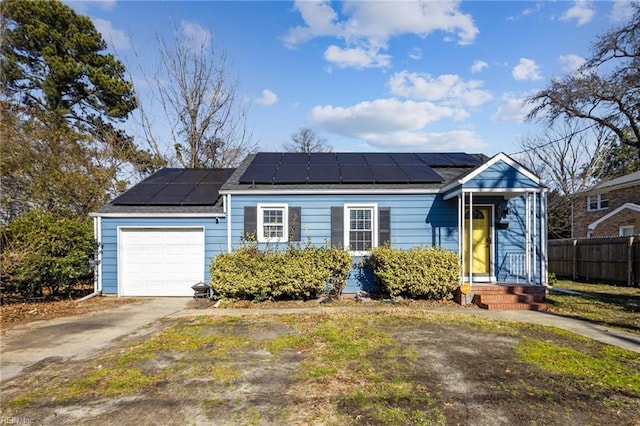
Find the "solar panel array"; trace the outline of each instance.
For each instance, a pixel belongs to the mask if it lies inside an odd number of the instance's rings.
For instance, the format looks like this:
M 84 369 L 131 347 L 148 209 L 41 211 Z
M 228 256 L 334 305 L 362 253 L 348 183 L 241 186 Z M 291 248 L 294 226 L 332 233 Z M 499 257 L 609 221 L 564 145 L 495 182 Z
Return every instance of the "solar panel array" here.
M 431 167 L 473 167 L 480 163 L 479 159 L 471 155 L 463 153 L 297 153 L 258 153 L 239 180 L 240 184 L 294 184 L 317 183 L 334 184 L 345 183 L 349 184 L 372 183 L 438 183 L 443 181 L 442 177 L 435 172 Z
M 179 206 L 214 205 L 218 198 L 218 191 L 233 173 L 234 169 L 172 169 L 168 168 L 160 170 L 127 191 L 113 201 L 113 205 L 166 205 Z

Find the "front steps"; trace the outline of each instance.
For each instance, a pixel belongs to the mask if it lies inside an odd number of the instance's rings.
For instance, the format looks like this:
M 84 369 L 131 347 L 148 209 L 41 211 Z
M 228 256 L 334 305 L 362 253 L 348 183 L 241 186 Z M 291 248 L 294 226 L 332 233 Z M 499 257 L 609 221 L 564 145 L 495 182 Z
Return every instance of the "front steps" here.
M 455 293 L 455 298 L 456 302 L 462 304 L 470 302 L 476 304 L 478 307 L 491 310 L 523 310 L 544 311 L 548 308 L 544 302 L 546 293 L 546 287 L 539 285 L 501 284 L 474 284 L 471 288 L 471 292 L 467 295 L 463 295 L 458 288 Z

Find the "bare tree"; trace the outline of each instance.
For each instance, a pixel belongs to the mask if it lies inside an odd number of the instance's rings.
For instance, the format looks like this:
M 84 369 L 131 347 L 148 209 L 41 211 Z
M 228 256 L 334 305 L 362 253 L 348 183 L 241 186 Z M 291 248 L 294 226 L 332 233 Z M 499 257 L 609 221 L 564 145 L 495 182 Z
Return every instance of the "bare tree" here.
M 332 152 L 332 147 L 327 142 L 325 138 L 321 137 L 311 129 L 307 127 L 301 127 L 299 130 L 291 135 L 291 140 L 283 144 L 285 151 L 292 152 L 301 152 L 305 153 L 318 152 Z
M 152 119 L 151 111 L 141 101 L 140 118 L 148 148 L 156 154 L 162 155 L 166 164 L 192 168 L 213 167 L 229 167 L 237 165 L 246 155 L 256 149 L 246 125 L 246 111 L 238 95 L 238 80 L 229 76 L 229 61 L 226 53 L 212 44 L 209 36 L 191 37 L 175 28 L 171 44 L 161 37 L 157 36 L 160 65 L 150 81 L 153 91 L 153 98 L 162 109 L 161 119 Z
M 529 138 L 522 141 L 520 145 L 523 151 L 518 154 L 518 159 L 529 168 L 541 177 L 550 190 L 548 203 L 549 223 L 549 238 L 563 238 L 571 236 L 571 195 L 586 189 L 599 179 L 598 173 L 602 168 L 602 163 L 607 146 L 607 142 L 610 132 L 597 126 L 592 126 L 586 130 L 578 129 L 576 123 L 565 125 L 561 128 L 553 128 L 548 130 L 542 138 Z
M 581 121 L 585 120 L 610 131 L 618 138 L 621 143 L 633 147 L 640 155 L 640 4 L 632 4 L 634 11 L 631 21 L 624 26 L 614 29 L 600 36 L 593 47 L 591 56 L 577 72 L 552 80 L 550 85 L 527 100 L 533 107 L 527 119 L 544 116 L 551 122 L 561 119 L 567 119 Z

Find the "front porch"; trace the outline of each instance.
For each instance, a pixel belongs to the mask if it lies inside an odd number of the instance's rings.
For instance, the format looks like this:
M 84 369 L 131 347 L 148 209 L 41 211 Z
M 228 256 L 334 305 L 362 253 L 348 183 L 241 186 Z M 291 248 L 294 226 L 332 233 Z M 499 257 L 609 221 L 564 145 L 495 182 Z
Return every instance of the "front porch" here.
M 544 303 L 546 295 L 546 287 L 541 285 L 529 285 L 518 283 L 505 283 L 495 284 L 474 284 L 468 287 L 470 291 L 466 294 L 462 293 L 461 288 L 456 289 L 454 296 L 456 303 L 463 305 L 472 303 L 483 309 L 496 310 L 522 310 L 545 311 L 548 306 Z

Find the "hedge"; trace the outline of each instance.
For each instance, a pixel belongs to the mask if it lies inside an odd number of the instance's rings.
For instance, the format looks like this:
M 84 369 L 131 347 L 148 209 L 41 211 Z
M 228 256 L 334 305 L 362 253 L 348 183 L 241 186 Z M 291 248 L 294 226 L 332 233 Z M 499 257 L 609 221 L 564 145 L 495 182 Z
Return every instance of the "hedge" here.
M 454 290 L 459 286 L 459 280 L 461 269 L 457 253 L 439 248 L 414 247 L 408 250 L 393 249 L 386 245 L 373 248 L 369 261 L 377 284 L 382 292 L 393 297 L 398 296 L 439 300 L 452 298 Z
M 218 298 L 250 300 L 305 300 L 318 297 L 321 293 L 328 291 L 336 295 L 341 294 L 352 263 L 351 257 L 347 252 L 326 246 L 322 247 L 289 245 L 287 250 L 281 251 L 273 249 L 259 251 L 256 243 L 248 243 L 234 252 L 219 254 L 210 265 L 211 279 L 210 283 L 214 296 Z

